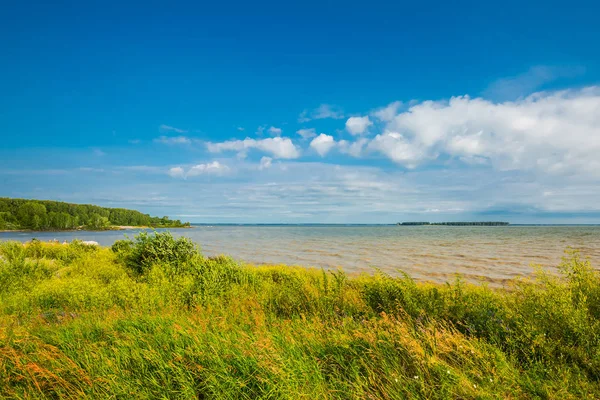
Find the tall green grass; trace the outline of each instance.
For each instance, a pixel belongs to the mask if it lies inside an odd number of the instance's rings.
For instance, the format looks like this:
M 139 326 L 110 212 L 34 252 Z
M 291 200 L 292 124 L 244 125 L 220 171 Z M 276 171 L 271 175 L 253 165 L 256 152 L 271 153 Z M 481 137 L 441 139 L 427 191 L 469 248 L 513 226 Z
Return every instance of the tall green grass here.
M 133 241 L 118 242 L 110 249 L 74 243 L 68 245 L 6 242 L 0 244 L 0 398 L 95 398 L 134 399 L 177 398 L 270 399 L 537 398 L 600 398 L 600 276 L 577 252 L 567 251 L 558 276 L 539 270 L 534 279 L 517 281 L 509 288 L 499 290 L 458 281 L 444 285 L 416 283 L 409 276 L 393 277 L 380 273 L 356 276 L 295 267 L 242 265 L 227 257 L 205 258 L 191 242 L 165 234 L 141 235 Z

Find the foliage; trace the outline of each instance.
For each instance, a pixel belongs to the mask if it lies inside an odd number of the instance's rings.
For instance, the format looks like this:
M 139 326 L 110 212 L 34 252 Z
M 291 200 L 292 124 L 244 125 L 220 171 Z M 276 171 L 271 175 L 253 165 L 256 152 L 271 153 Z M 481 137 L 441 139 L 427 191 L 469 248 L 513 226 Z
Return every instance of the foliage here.
M 24 227 L 32 229 L 40 229 L 44 223 L 42 222 L 46 217 L 46 207 L 42 204 L 31 201 L 28 201 L 19 206 L 17 213 L 18 219 Z
M 0 398 L 281 398 L 390 399 L 413 398 L 600 398 L 600 275 L 578 252 L 568 251 L 558 270 L 538 271 L 535 278 L 517 281 L 505 290 L 473 285 L 460 280 L 444 285 L 417 283 L 407 276 L 393 277 L 379 272 L 357 276 L 295 267 L 242 265 L 226 257 L 205 258 L 189 241 L 174 238 L 168 234 L 142 235 L 107 249 L 76 242 L 68 245 L 33 242 L 24 245 L 13 242 L 0 243 Z
M 178 220 L 171 220 L 167 217 L 158 218 L 143 214 L 137 211 L 117 208 L 105 208 L 93 205 L 74 204 L 54 201 L 0 198 L 0 230 L 28 229 L 39 230 L 58 230 L 75 229 L 81 227 L 97 230 L 107 229 L 111 226 L 139 226 L 162 227 L 180 227 L 189 226 L 189 223 L 183 223 Z
M 156 263 L 165 263 L 174 266 L 178 266 L 191 261 L 196 257 L 200 255 L 196 245 L 188 238 L 182 237 L 175 239 L 170 232 L 166 232 L 150 234 L 143 232 L 136 236 L 134 241 L 127 240 L 117 241 L 112 247 L 113 251 L 120 254 L 126 265 L 138 273 L 143 273 L 147 271 Z

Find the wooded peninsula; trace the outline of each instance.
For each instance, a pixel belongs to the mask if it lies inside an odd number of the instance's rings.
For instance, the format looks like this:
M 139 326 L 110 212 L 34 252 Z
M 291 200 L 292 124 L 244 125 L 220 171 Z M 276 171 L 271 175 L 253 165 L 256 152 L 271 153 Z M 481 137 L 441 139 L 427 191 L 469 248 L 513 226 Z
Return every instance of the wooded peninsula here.
M 33 230 L 44 231 L 84 229 L 97 230 L 118 229 L 125 226 L 163 228 L 190 227 L 189 222 L 183 223 L 179 220 L 172 220 L 167 217 L 153 217 L 135 210 L 119 208 L 109 208 L 86 204 L 76 204 L 56 201 L 4 198 L 0 198 L 0 230 Z

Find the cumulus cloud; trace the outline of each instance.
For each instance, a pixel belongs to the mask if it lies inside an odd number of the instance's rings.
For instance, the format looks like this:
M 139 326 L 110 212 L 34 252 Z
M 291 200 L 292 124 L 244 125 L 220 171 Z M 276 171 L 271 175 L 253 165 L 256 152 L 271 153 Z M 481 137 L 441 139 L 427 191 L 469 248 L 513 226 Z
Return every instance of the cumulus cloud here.
M 182 129 L 181 129 L 171 126 L 163 124 L 159 126 L 159 130 L 162 132 L 171 132 L 182 133 L 186 133 L 189 131 Z
M 274 138 L 259 139 L 259 140 L 248 138 L 241 140 L 234 140 L 216 143 L 210 142 L 207 143 L 207 150 L 213 153 L 218 153 L 224 151 L 236 151 L 239 153 L 244 153 L 250 149 L 256 149 L 272 155 L 276 158 L 291 159 L 298 158 L 300 155 L 300 151 L 293 143 L 291 139 L 283 137 L 272 137 Z
M 316 136 L 316 132 L 314 128 L 309 128 L 305 129 L 300 129 L 295 132 L 299 135 L 304 139 L 308 139 Z
M 311 141 L 310 146 L 312 148 L 322 157 L 326 155 L 332 148 L 336 146 L 336 142 L 332 136 L 322 133 Z
M 267 169 L 271 167 L 272 165 L 272 159 L 271 157 L 263 156 L 260 161 L 259 168 L 261 170 Z
M 191 144 L 192 140 L 190 138 L 183 136 L 169 137 L 165 136 L 161 136 L 158 138 L 154 139 L 154 142 L 163 144 L 172 145 Z
M 364 133 L 372 123 L 367 115 L 363 117 L 351 117 L 347 120 L 345 125 L 348 132 L 353 135 L 359 135 Z
M 371 112 L 370 115 L 379 120 L 388 122 L 392 120 L 397 114 L 399 109 L 402 105 L 402 102 L 398 101 L 395 101 L 386 106 Z
M 181 178 L 185 177 L 185 172 L 183 168 L 181 167 L 173 167 L 169 169 L 168 174 L 172 177 L 177 178 Z
M 408 167 L 414 167 L 423 162 L 444 155 L 466 160 L 475 160 L 479 163 L 488 162 L 495 168 L 501 170 L 535 170 L 552 174 L 569 174 L 582 173 L 600 175 L 600 160 L 597 155 L 600 150 L 600 87 L 589 87 L 585 89 L 537 93 L 520 100 L 498 103 L 480 98 L 471 98 L 467 96 L 454 97 L 447 101 L 426 101 L 412 106 L 405 112 L 398 114 L 386 124 L 383 132 L 375 137 L 369 144 L 369 148 L 385 155 L 395 162 Z
M 185 179 L 191 177 L 202 175 L 220 175 L 225 173 L 229 171 L 229 167 L 217 161 L 212 161 L 214 162 L 198 164 L 191 167 L 186 171 L 181 167 L 173 167 L 168 170 L 168 175 L 175 178 L 181 178 Z
M 339 141 L 338 144 L 341 153 L 348 154 L 354 157 L 360 157 L 363 153 L 365 147 L 369 142 L 369 140 L 365 138 L 359 138 L 357 141 L 351 142 L 344 140 Z
M 269 134 L 270 134 L 274 136 L 280 136 L 282 132 L 282 130 L 283 129 L 272 126 L 268 129 Z
M 417 166 L 419 162 L 423 160 L 424 156 L 422 150 L 420 149 L 408 140 L 401 134 L 396 132 L 395 132 L 388 132 L 378 135 L 369 143 L 368 148 L 372 150 L 378 151 L 385 155 L 393 161 L 409 168 L 413 168 Z
M 327 118 L 336 119 L 340 119 L 344 118 L 344 114 L 341 108 L 337 106 L 328 104 L 322 104 L 314 110 L 305 110 L 299 115 L 298 122 L 302 123 L 317 119 L 329 119 Z
M 191 177 L 206 174 L 219 174 L 229 170 L 227 166 L 222 164 L 217 161 L 212 161 L 214 162 L 203 164 L 198 164 L 193 166 L 189 169 L 187 173 L 187 177 Z
M 346 129 L 354 135 L 362 135 L 368 130 L 376 134 L 373 138 L 360 137 L 351 141 L 342 140 L 338 142 L 331 136 L 323 133 L 318 136 L 313 128 L 299 129 L 296 134 L 311 140 L 309 147 L 323 157 L 336 148 L 343 154 L 355 157 L 379 154 L 406 168 L 413 169 L 426 164 L 449 165 L 461 164 L 479 168 L 486 167 L 500 171 L 521 170 L 545 175 L 584 176 L 600 177 L 600 123 L 600 87 L 589 87 L 583 89 L 536 93 L 514 101 L 496 102 L 488 99 L 459 96 L 446 100 L 409 103 L 404 108 L 400 102 L 391 103 L 363 117 L 351 117 L 346 122 Z M 210 152 L 233 151 L 242 154 L 256 148 L 273 158 L 292 159 L 300 157 L 300 149 L 287 137 L 274 137 L 265 139 L 248 139 L 206 144 Z M 370 117 L 379 123 L 374 124 Z

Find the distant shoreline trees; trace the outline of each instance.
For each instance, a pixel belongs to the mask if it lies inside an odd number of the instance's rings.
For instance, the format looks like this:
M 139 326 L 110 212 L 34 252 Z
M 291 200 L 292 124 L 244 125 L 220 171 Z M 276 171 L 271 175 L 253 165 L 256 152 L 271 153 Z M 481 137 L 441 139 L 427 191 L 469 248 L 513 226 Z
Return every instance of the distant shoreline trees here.
M 70 230 L 82 228 L 96 230 L 105 230 L 115 226 L 144 226 L 160 228 L 165 227 L 189 227 L 189 222 L 183 223 L 179 220 L 172 220 L 167 217 L 153 217 L 135 210 L 119 208 L 108 208 L 86 204 L 76 204 L 46 200 L 39 200 L 0 198 L 0 230 L 16 230 L 20 229 L 43 230 Z

